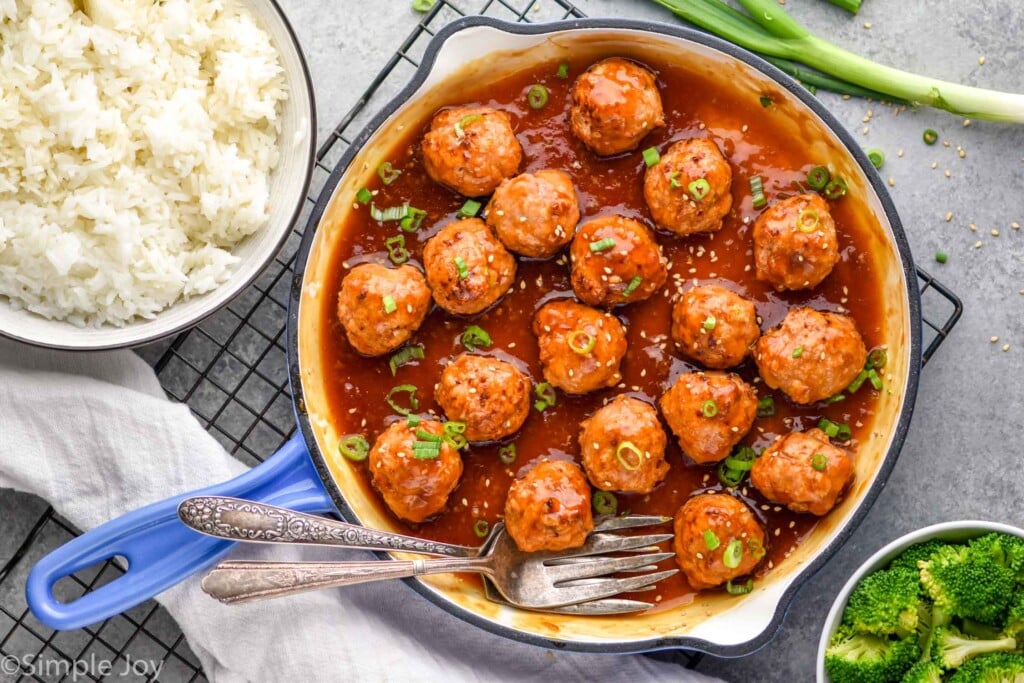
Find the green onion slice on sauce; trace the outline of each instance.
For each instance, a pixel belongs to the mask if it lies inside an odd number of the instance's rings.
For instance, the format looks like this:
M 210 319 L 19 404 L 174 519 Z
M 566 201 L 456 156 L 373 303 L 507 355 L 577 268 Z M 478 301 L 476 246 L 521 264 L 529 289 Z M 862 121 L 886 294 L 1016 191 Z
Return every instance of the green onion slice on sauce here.
M 479 519 L 474 523 L 473 530 L 475 535 L 479 538 L 484 538 L 488 535 L 490 527 L 489 522 L 483 519 Z
M 584 330 L 574 330 L 568 335 L 567 340 L 568 345 L 572 351 L 580 355 L 588 355 L 592 352 L 596 345 L 596 338 L 588 332 Z
M 465 422 L 457 421 L 446 421 L 443 426 L 444 432 L 443 440 L 457 450 L 461 450 L 468 445 L 468 440 L 464 434 L 467 426 Z
M 599 253 L 614 248 L 617 242 L 612 238 L 603 238 L 603 239 L 589 242 L 589 248 L 592 253 Z
M 397 304 L 393 296 L 389 295 L 384 295 L 382 298 L 383 311 L 384 310 L 386 314 L 390 314 L 394 313 L 397 309 Z
M 703 402 L 701 409 L 702 414 L 707 418 L 713 418 L 717 416 L 719 411 L 718 404 L 713 399 L 709 399 Z
M 557 398 L 553 386 L 547 382 L 543 382 L 535 385 L 534 392 L 537 398 L 533 405 L 538 411 L 542 412 L 548 407 L 556 405 Z
M 804 346 L 798 346 L 794 348 L 794 349 L 791 355 L 792 359 L 798 359 L 802 357 L 804 352 Z
M 371 202 L 373 196 L 371 192 L 367 187 L 362 187 L 356 194 L 356 199 L 359 203 L 363 204 L 367 204 Z
M 504 464 L 508 465 L 514 462 L 517 456 L 517 451 L 515 443 L 512 443 L 499 447 L 498 454 L 500 461 Z
M 710 332 L 710 331 L 714 330 L 717 324 L 717 318 L 713 314 L 709 314 L 706 318 L 703 323 L 703 329 Z
M 656 147 L 650 147 L 642 151 L 643 159 L 647 167 L 651 167 L 657 164 L 660 160 L 660 154 Z
M 471 114 L 462 117 L 459 121 L 454 124 L 454 130 L 457 138 L 461 138 L 465 136 L 465 128 L 474 122 L 482 119 L 484 115 L 478 114 Z
M 643 454 L 639 448 L 630 441 L 624 441 L 617 446 L 615 454 L 617 459 L 624 469 L 631 471 L 637 470 L 643 462 Z
M 527 100 L 530 107 L 536 110 L 542 109 L 548 103 L 549 97 L 549 91 L 545 86 L 538 84 L 534 84 L 529 89 L 527 95 Z
M 876 348 L 869 353 L 867 359 L 867 364 L 868 368 L 875 369 L 883 368 L 887 362 L 887 353 L 885 349 L 881 348 Z
M 596 491 L 592 497 L 592 507 L 597 514 L 604 515 L 612 515 L 617 511 L 618 503 L 616 496 L 612 493 L 607 491 Z
M 797 224 L 798 229 L 804 233 L 812 233 L 818 228 L 820 221 L 820 216 L 817 210 L 808 208 L 801 211 L 798 217 Z
M 821 472 L 827 468 L 828 464 L 828 459 L 826 455 L 822 453 L 815 453 L 811 459 L 811 464 L 814 470 Z
M 569 75 L 570 65 L 568 61 L 564 61 L 559 64 L 558 69 L 556 73 L 557 77 L 561 79 L 567 79 Z
M 757 417 L 770 417 L 775 415 L 775 406 L 773 396 L 764 396 L 758 400 L 757 409 Z
M 767 200 L 764 192 L 763 181 L 760 175 L 754 175 L 749 181 L 752 197 L 752 202 L 753 208 L 758 209 L 764 208 L 767 204 Z
M 459 280 L 466 279 L 469 275 L 469 270 L 467 265 L 464 259 L 460 256 L 456 256 L 453 260 L 453 262 L 456 267 L 458 275 Z
M 460 340 L 463 346 L 469 351 L 474 351 L 479 347 L 487 348 L 491 346 L 492 340 L 489 334 L 482 328 L 476 325 L 472 325 L 463 332 Z
M 738 568 L 742 560 L 743 552 L 743 542 L 738 539 L 732 539 L 726 547 L 722 559 L 724 565 L 729 568 L 733 569 Z
M 368 456 L 370 447 L 368 441 L 361 435 L 355 434 L 344 437 L 339 443 L 339 451 L 345 458 L 356 462 L 365 460 Z
M 478 213 L 482 206 L 481 202 L 469 198 L 462 206 L 457 213 L 457 216 L 461 218 L 466 218 L 475 217 Z
M 824 190 L 825 197 L 830 200 L 836 200 L 846 195 L 848 191 L 848 184 L 842 177 L 835 177 L 827 184 Z
M 396 235 L 385 240 L 385 245 L 388 252 L 389 258 L 395 265 L 401 265 L 409 261 L 410 255 L 405 246 L 405 237 L 402 235 Z
M 706 546 L 709 551 L 713 551 L 720 546 L 720 540 L 714 532 L 708 529 L 703 532 L 703 538 Z
M 402 348 L 389 359 L 389 366 L 392 376 L 396 375 L 398 368 L 415 360 L 422 360 L 425 355 L 423 346 L 419 345 L 413 345 Z
M 689 183 L 687 187 L 689 193 L 693 200 L 698 202 L 702 200 L 710 193 L 711 187 L 708 181 L 704 178 L 700 178 Z
M 385 161 L 378 165 L 377 169 L 377 174 L 385 185 L 390 185 L 401 175 L 402 171 L 394 168 L 390 162 Z
M 816 166 L 809 171 L 806 177 L 806 182 L 809 187 L 816 191 L 823 191 L 831 179 L 831 174 L 827 167 L 823 166 Z
M 635 275 L 630 281 L 627 286 L 623 291 L 623 297 L 629 297 L 639 288 L 643 281 L 642 277 L 639 275 Z
M 392 388 L 386 396 L 386 401 L 391 408 L 397 413 L 404 416 L 409 416 L 413 410 L 419 409 L 419 403 L 416 397 L 417 387 L 411 384 L 403 384 Z M 397 396 L 403 393 L 409 394 L 408 400 L 409 408 L 399 405 L 396 401 Z
M 726 582 L 726 590 L 731 595 L 743 595 L 752 592 L 754 585 L 753 579 L 748 579 L 747 583 L 737 585 L 732 583 L 731 579 Z

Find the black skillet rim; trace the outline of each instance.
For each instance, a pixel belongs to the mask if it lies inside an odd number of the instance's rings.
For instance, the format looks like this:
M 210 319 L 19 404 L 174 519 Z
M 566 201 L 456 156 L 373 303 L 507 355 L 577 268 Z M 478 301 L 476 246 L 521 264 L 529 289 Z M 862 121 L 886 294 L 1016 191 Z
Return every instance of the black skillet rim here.
M 433 69 L 439 49 L 451 36 L 467 28 L 487 27 L 517 35 L 539 35 L 570 30 L 619 29 L 655 33 L 691 41 L 726 54 L 767 75 L 811 109 L 840 140 L 864 172 L 892 228 L 893 237 L 903 267 L 907 291 L 911 333 L 910 344 L 911 363 L 903 404 L 893 438 L 873 483 L 843 530 L 809 563 L 802 568 L 779 599 L 770 622 L 758 636 L 741 644 L 723 645 L 688 636 L 652 638 L 641 640 L 588 642 L 550 639 L 493 622 L 443 598 L 416 579 L 404 580 L 413 590 L 454 616 L 494 634 L 521 642 L 561 651 L 626 654 L 673 649 L 693 650 L 721 657 L 740 657 L 761 649 L 775 636 L 800 588 L 819 571 L 860 525 L 885 485 L 902 448 L 911 422 L 922 365 L 913 360 L 921 358 L 921 305 L 910 247 L 894 204 L 880 176 L 850 132 L 809 91 L 786 74 L 754 54 L 718 38 L 689 28 L 650 21 L 608 18 L 586 18 L 534 24 L 513 23 L 482 16 L 467 16 L 455 20 L 443 27 L 430 42 L 411 81 L 363 128 L 334 168 L 319 195 L 297 253 L 288 309 L 287 340 L 289 379 L 298 422 L 315 467 L 343 520 L 360 523 L 338 488 L 319 449 L 305 409 L 298 358 L 297 331 L 299 305 L 306 263 L 316 230 L 336 188 L 355 155 L 384 122 L 415 93 Z M 387 553 L 377 553 L 379 558 L 388 559 Z

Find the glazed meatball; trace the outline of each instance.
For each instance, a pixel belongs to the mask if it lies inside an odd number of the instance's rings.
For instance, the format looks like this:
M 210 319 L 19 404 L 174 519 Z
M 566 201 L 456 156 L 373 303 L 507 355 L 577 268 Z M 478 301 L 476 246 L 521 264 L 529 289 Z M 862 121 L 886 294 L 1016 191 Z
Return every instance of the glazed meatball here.
M 753 571 L 766 553 L 765 533 L 747 505 L 728 493 L 707 493 L 690 498 L 676 513 L 674 525 L 676 559 L 692 589 L 701 590 L 718 586 Z M 729 552 L 729 564 L 737 564 L 733 567 L 727 566 L 725 558 Z
M 549 258 L 571 241 L 580 218 L 579 204 L 574 186 L 568 174 L 558 170 L 542 170 L 535 173 L 525 173 L 503 182 L 497 189 L 487 206 L 486 221 L 498 238 L 510 251 L 532 258 Z
M 660 400 L 662 412 L 669 426 L 677 438 L 682 451 L 698 464 L 721 461 L 728 456 L 733 448 L 750 430 L 756 417 L 757 399 L 754 390 L 737 375 L 723 372 L 699 372 L 682 374 Z
M 695 138 L 675 142 L 656 164 L 647 168 L 644 180 L 644 197 L 655 223 L 662 229 L 681 235 L 721 230 L 723 219 L 732 209 L 732 169 L 716 144 L 710 139 Z
M 594 526 L 591 510 L 590 489 L 582 471 L 574 463 L 565 461 L 543 461 L 535 466 L 522 478 L 515 481 L 509 489 L 504 511 L 506 529 L 521 550 L 531 552 L 544 550 L 555 551 L 582 546 Z
M 491 194 L 503 180 L 516 174 L 522 158 L 522 149 L 513 131 L 511 118 L 508 113 L 487 107 L 464 107 L 445 110 L 435 115 L 422 143 L 424 168 L 433 180 L 469 197 L 479 197 Z
M 803 194 L 780 201 L 760 215 L 754 225 L 753 234 L 756 277 L 771 284 L 777 290 L 797 290 L 813 288 L 825 279 L 839 260 L 839 253 L 835 225 L 825 200 L 817 194 Z
M 819 516 L 827 514 L 835 505 L 840 495 L 854 477 L 853 465 L 850 457 L 845 451 L 831 444 L 826 434 L 817 428 L 804 432 L 795 432 L 779 437 L 755 462 L 750 474 L 751 482 L 768 500 L 784 505 L 792 511 L 801 513 L 806 512 Z
M 538 338 L 540 357 L 546 381 L 570 394 L 581 394 L 616 385 L 621 381 L 620 363 L 626 352 L 627 344 L 623 325 L 613 316 L 574 302 L 564 300 L 548 303 L 536 313 L 533 324 L 533 332 Z
M 441 442 L 439 456 L 432 459 L 418 459 L 414 457 L 413 445 L 418 439 L 415 431 L 420 430 L 442 437 L 444 431 L 442 423 L 435 420 L 423 420 L 413 429 L 403 420 L 391 424 L 376 440 L 369 454 L 368 462 L 373 486 L 378 490 L 390 510 L 397 516 L 410 522 L 419 523 L 444 510 L 449 496 L 457 485 L 463 470 L 463 463 L 458 451 L 446 442 Z
M 579 299 L 589 305 L 610 307 L 648 299 L 660 289 L 667 277 L 667 262 L 651 231 L 638 221 L 616 216 L 606 216 L 589 221 L 581 226 L 569 248 L 572 266 L 571 279 L 573 289 Z
M 449 419 L 465 423 L 466 429 L 464 435 L 470 441 L 487 441 L 499 439 L 514 433 L 521 427 L 529 414 L 531 385 L 530 379 L 512 364 L 495 358 L 466 354 L 462 354 L 445 367 L 435 391 L 436 399 Z
M 755 346 L 754 357 L 761 375 L 767 386 L 783 390 L 795 403 L 808 404 L 834 396 L 847 387 L 864 367 L 867 357 L 867 350 L 853 320 L 847 316 L 805 308 L 797 308 L 789 311 L 781 325 L 771 330 L 761 337 Z
M 667 474 L 669 466 L 664 457 L 666 436 L 654 407 L 640 400 L 626 396 L 619 396 L 592 414 L 590 418 L 582 422 L 579 440 L 583 466 L 591 483 L 599 489 L 633 493 L 649 493 Z
M 619 58 L 610 58 L 594 64 L 578 77 L 573 86 L 570 122 L 573 134 L 596 154 L 605 156 L 633 150 L 650 131 L 664 125 L 664 114 L 661 100 L 654 76 L 649 70 L 635 63 Z
M 707 367 L 715 369 L 725 369 L 737 366 L 743 361 L 760 335 L 755 306 L 751 301 L 718 285 L 706 285 L 691 288 L 673 306 L 671 335 L 674 341 L 683 354 Z
M 472 218 L 451 222 L 426 243 L 423 253 L 423 260 L 427 282 L 438 305 L 449 313 L 467 315 L 478 313 L 492 305 L 507 292 L 513 283 L 516 272 L 515 259 L 501 244 L 482 220 Z
M 392 268 L 366 262 L 353 268 L 342 281 L 338 297 L 338 317 L 353 348 L 360 353 L 372 356 L 384 354 L 406 342 L 421 325 L 430 307 L 430 292 L 420 271 L 409 265 Z

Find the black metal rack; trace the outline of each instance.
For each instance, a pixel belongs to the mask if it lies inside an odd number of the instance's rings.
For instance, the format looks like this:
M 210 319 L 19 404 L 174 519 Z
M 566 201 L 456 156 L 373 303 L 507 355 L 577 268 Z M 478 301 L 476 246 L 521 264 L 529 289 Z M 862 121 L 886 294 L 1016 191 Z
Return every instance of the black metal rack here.
M 483 14 L 515 21 L 547 21 L 585 16 L 567 0 L 441 0 L 421 20 L 318 150 L 311 189 L 297 227 L 273 262 L 252 286 L 216 315 L 170 341 L 140 350 L 152 363 L 169 398 L 188 404 L 201 423 L 228 451 L 251 466 L 277 450 L 295 428 L 286 369 L 285 333 L 287 300 L 295 254 L 313 204 L 332 169 L 373 111 L 410 78 L 426 45 L 441 26 L 460 15 Z M 162 662 L 160 681 L 206 681 L 199 664 L 170 615 L 153 600 L 116 617 L 78 631 L 58 632 L 41 625 L 27 609 L 23 594 L 27 573 L 38 558 L 77 535 L 77 531 L 51 509 L 27 495 L 25 505 L 38 505 L 41 514 L 9 561 L 0 570 L 0 657 L 46 663 L 46 667 L 21 666 L 21 672 L 0 671 L 0 680 L 71 681 L 73 662 L 112 660 L 119 671 L 127 658 Z M 955 295 L 930 275 L 918 269 L 925 333 L 924 363 L 936 352 L 959 318 L 963 307 Z M 71 599 L 118 576 L 122 570 L 109 560 L 58 585 L 64 599 Z M 651 655 L 693 668 L 700 660 L 699 653 L 668 652 Z M 85 672 L 78 680 L 101 680 L 92 672 Z M 140 676 L 139 680 L 153 680 L 152 674 Z

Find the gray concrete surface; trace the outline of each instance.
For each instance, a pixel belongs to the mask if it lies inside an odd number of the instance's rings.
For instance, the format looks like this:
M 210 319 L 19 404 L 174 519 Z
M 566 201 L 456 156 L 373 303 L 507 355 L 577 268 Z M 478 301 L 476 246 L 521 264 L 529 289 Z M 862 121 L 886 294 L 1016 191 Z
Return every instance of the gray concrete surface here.
M 1024 343 L 1024 235 L 1010 224 L 1024 221 L 1024 128 L 976 122 L 965 128 L 960 118 L 927 109 L 895 115 L 884 107 L 821 93 L 821 99 L 867 146 L 883 149 L 889 157 L 882 174 L 895 182 L 892 191 L 919 263 L 937 275 L 963 298 L 966 309 L 962 323 L 924 372 L 910 436 L 886 488 L 860 529 L 830 563 L 802 589 L 777 637 L 759 653 L 737 660 L 705 658 L 700 670 L 733 681 L 812 681 L 816 643 L 827 609 L 842 583 L 857 565 L 881 545 L 909 530 L 943 520 L 982 518 L 1024 524 L 1019 426 L 1024 395 L 1020 372 Z M 1018 0 L 868 0 L 856 19 L 820 0 L 785 0 L 793 15 L 835 42 L 892 65 L 974 85 L 1024 92 L 1020 36 L 1024 34 L 1024 5 Z M 409 0 L 279 0 L 293 23 L 309 59 L 316 88 L 321 136 L 325 135 L 350 107 L 421 17 L 411 10 Z M 0 514 L 11 533 L 0 535 L 0 558 L 6 557 L 24 527 L 40 513 L 39 501 L 2 491 Z M 576 0 L 588 15 L 612 15 L 674 21 L 669 13 L 643 0 Z M 930 126 L 953 145 L 926 147 L 921 141 L 921 132 Z M 483 0 L 452 0 L 468 13 L 490 4 Z M 552 0 L 539 0 L 538 19 L 555 14 Z M 933 256 L 940 249 L 950 254 L 947 265 L 936 264 Z M 867 125 L 861 120 L 871 108 L 875 114 Z M 524 6 L 530 0 L 507 0 L 513 6 Z M 956 146 L 966 149 L 966 158 L 958 157 Z

